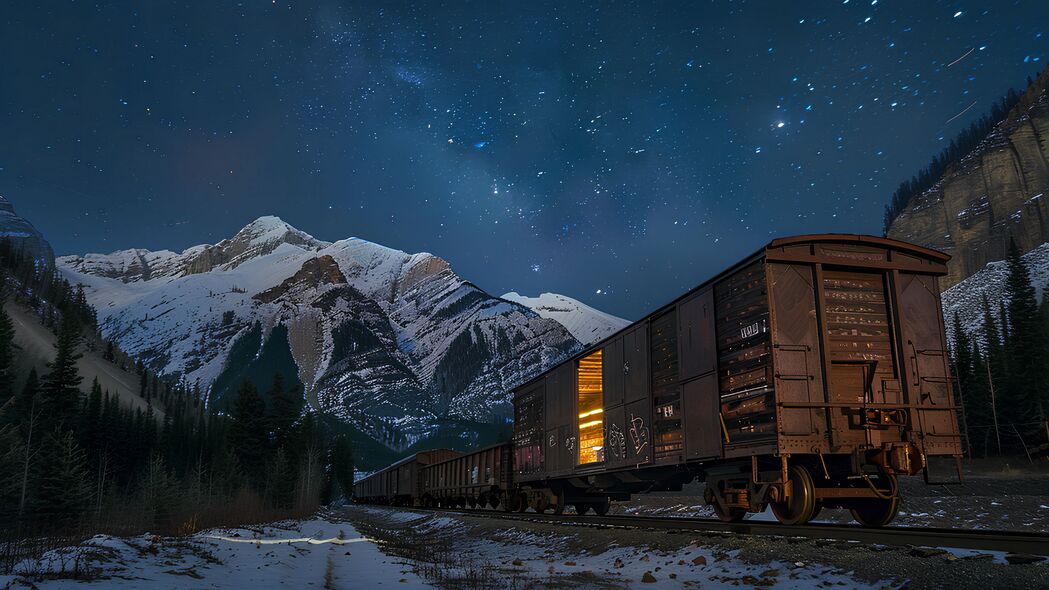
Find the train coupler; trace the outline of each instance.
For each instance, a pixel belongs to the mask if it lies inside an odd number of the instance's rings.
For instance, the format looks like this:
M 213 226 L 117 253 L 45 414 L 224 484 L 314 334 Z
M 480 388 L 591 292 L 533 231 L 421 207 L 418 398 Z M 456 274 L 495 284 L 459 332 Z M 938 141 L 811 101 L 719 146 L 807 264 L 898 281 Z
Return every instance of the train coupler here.
M 868 450 L 865 454 L 866 462 L 882 467 L 891 472 L 909 475 L 915 475 L 922 471 L 926 468 L 926 458 L 915 445 L 909 442 L 886 442 L 881 449 L 872 452 Z

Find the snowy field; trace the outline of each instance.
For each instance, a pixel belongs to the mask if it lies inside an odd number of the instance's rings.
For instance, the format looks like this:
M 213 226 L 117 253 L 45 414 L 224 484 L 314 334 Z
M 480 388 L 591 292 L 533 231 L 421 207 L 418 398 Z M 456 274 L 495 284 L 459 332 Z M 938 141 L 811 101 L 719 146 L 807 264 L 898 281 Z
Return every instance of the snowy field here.
M 50 552 L 41 559 L 22 562 L 15 575 L 0 576 L 0 589 L 142 588 L 146 589 L 219 588 L 259 590 L 278 588 L 357 589 L 384 588 L 496 589 L 757 588 L 878 588 L 1047 588 L 1049 565 L 1042 563 L 1014 564 L 992 552 L 946 550 L 939 548 L 891 547 L 833 540 L 739 535 L 509 520 L 475 515 L 457 515 L 379 507 L 351 506 L 304 521 L 286 521 L 255 528 L 204 531 L 183 540 L 145 535 L 128 538 L 97 536 L 73 547 Z
M 0 576 L 0 589 L 38 588 L 42 589 L 132 588 L 155 589 L 240 589 L 261 590 L 283 588 L 353 589 L 358 588 L 393 587 L 401 589 L 432 588 L 400 560 L 387 556 L 371 541 L 363 537 L 348 523 L 317 519 L 277 523 L 257 529 L 210 530 L 185 539 L 154 538 L 147 535 L 125 539 L 99 535 L 75 547 L 49 552 L 42 560 L 23 562 L 17 569 L 25 575 Z

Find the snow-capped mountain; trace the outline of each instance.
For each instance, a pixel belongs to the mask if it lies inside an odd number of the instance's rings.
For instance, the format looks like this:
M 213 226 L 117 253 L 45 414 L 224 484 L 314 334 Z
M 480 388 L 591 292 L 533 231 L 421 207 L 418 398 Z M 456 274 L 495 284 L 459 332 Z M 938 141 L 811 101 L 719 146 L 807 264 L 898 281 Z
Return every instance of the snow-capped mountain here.
M 15 248 L 24 250 L 29 253 L 37 260 L 44 264 L 50 265 L 54 263 L 54 255 L 51 245 L 46 241 L 41 233 L 27 220 L 16 213 L 12 204 L 4 197 L 0 195 L 0 237 L 10 239 Z
M 454 273 L 447 261 L 428 253 L 411 254 L 352 237 L 332 243 L 320 241 L 274 217 L 262 217 L 219 244 L 195 246 L 182 252 L 135 250 L 57 258 L 57 265 L 71 282 L 83 284 L 90 302 L 97 308 L 103 334 L 157 370 L 214 387 L 211 395 L 221 397 L 245 366 L 291 355 L 293 371 L 315 407 L 340 417 L 385 443 L 393 430 L 410 439 L 423 436 L 436 419 L 448 417 L 482 420 L 508 415 L 507 390 L 582 347 L 565 326 L 515 302 L 494 297 Z M 562 313 L 563 321 L 574 327 L 591 326 L 595 319 L 577 321 Z M 576 302 L 589 317 L 604 315 Z
M 600 311 L 572 298 L 560 294 L 544 293 L 537 297 L 527 297 L 514 292 L 505 293 L 501 298 L 530 308 L 542 317 L 552 319 L 562 324 L 581 344 L 588 345 L 598 341 L 629 325 L 629 321 Z
M 993 317 L 998 317 L 999 302 L 1005 298 L 1005 285 L 1008 274 L 1008 261 L 989 262 L 983 269 L 946 290 L 942 293 L 943 312 L 950 336 L 955 316 L 959 318 L 963 329 L 968 333 L 973 333 L 983 328 L 983 313 L 982 298 L 986 296 L 991 305 Z M 1022 256 L 1030 274 L 1037 298 L 1040 302 L 1049 282 L 1049 241 L 1030 251 Z

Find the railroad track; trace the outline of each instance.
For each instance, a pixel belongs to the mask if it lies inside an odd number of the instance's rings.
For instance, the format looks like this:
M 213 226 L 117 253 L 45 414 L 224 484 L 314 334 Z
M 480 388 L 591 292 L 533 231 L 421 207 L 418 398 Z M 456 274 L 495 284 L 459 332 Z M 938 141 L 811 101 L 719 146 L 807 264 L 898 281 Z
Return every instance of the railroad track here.
M 1049 557 L 1049 534 L 1005 531 L 899 527 L 869 528 L 856 525 L 825 523 L 811 524 L 800 526 L 788 526 L 775 522 L 748 520 L 737 523 L 727 523 L 712 519 L 689 517 L 670 517 L 623 515 L 561 515 L 530 513 L 513 513 L 485 510 L 452 510 L 444 509 L 437 511 L 414 509 L 420 512 L 433 513 L 449 513 L 509 520 L 551 523 L 569 525 L 590 525 L 738 534 L 743 535 L 829 539 L 898 546 L 943 547 L 1036 555 Z

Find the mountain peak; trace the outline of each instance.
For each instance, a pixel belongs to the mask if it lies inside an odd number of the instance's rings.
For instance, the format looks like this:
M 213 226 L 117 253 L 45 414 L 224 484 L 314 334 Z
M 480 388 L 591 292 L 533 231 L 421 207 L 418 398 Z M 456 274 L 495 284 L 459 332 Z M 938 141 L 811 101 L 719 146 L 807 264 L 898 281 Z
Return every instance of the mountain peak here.
M 602 312 L 568 296 L 554 293 L 543 293 L 537 297 L 527 297 L 515 292 L 510 292 L 501 296 L 502 299 L 516 303 L 528 308 L 544 318 L 552 319 L 560 323 L 579 341 L 585 345 L 591 344 L 616 332 L 629 324 L 627 320 Z
M 0 195 L 0 237 L 5 237 L 11 240 L 14 245 L 32 256 L 39 262 L 50 266 L 55 264 L 54 254 L 50 245 L 39 231 L 27 220 L 17 214 L 11 202 L 4 197 Z
M 242 228 L 230 242 L 248 242 L 252 245 L 260 245 L 275 242 L 286 242 L 295 245 L 319 248 L 329 245 L 329 243 L 318 240 L 311 235 L 296 228 L 286 222 L 279 217 L 272 215 L 268 215 L 259 217 Z

